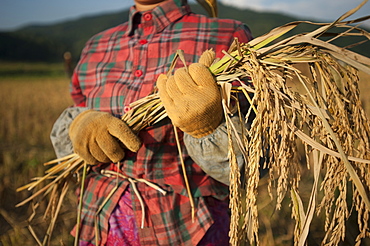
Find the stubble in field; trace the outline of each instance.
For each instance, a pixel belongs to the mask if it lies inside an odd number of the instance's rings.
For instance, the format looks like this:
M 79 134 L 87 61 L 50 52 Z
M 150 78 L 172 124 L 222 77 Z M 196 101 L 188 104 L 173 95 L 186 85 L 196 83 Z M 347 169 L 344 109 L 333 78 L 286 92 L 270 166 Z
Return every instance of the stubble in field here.
M 15 205 L 31 194 L 27 192 L 16 193 L 15 189 L 29 182 L 31 178 L 38 176 L 43 176 L 45 168 L 42 163 L 55 158 L 49 136 L 53 123 L 64 109 L 72 104 L 69 94 L 69 82 L 67 78 L 61 77 L 25 77 L 22 76 L 14 78 L 0 78 L 0 97 L 2 101 L 0 109 L 0 222 L 0 242 L 4 245 L 35 245 L 35 241 L 32 238 L 26 227 L 27 225 L 25 221 L 31 213 L 30 209 L 27 205 L 16 209 Z M 65 230 L 61 230 L 59 237 L 67 238 L 71 224 L 69 223 Z M 45 223 L 40 219 L 39 229 L 43 228 L 42 223 Z

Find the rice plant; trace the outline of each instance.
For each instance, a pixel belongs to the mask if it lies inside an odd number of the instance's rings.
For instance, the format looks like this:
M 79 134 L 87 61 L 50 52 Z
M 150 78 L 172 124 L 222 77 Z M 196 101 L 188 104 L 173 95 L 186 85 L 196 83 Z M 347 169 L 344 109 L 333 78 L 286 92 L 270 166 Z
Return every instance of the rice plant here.
M 238 115 L 242 123 L 255 114 L 251 127 L 229 141 L 230 177 L 230 206 L 231 212 L 230 245 L 259 244 L 258 229 L 257 187 L 259 183 L 261 158 L 267 160 L 263 164 L 268 170 L 270 197 L 276 201 L 276 209 L 280 209 L 284 198 L 289 196 L 291 203 L 292 215 L 296 222 L 294 233 L 294 241 L 296 245 L 304 245 L 306 241 L 315 213 L 325 213 L 325 236 L 321 244 L 328 245 L 336 245 L 345 238 L 345 222 L 353 211 L 358 212 L 358 225 L 359 233 L 355 242 L 360 245 L 362 239 L 370 236 L 369 225 L 370 149 L 369 137 L 370 133 L 369 122 L 359 99 L 358 70 L 370 74 L 370 59 L 345 48 L 334 45 L 333 41 L 345 37 L 360 36 L 367 42 L 370 38 L 369 33 L 353 24 L 370 18 L 366 17 L 350 21 L 343 21 L 364 5 L 366 0 L 356 8 L 348 12 L 332 23 L 295 22 L 276 28 L 246 44 L 235 41 L 223 58 L 214 62 L 210 69 L 217 81 L 223 98 L 224 114 L 230 137 L 235 128 L 229 118 L 233 115 Z M 64 158 L 45 163 L 53 166 L 42 176 L 18 190 L 31 189 L 41 186 L 33 195 L 19 204 L 21 206 L 39 196 L 48 197 L 50 205 L 46 212 L 52 214 L 51 219 L 55 221 L 70 179 L 75 175 L 79 177 L 88 172 L 88 167 L 78 155 L 73 154 Z M 155 124 L 167 116 L 156 91 L 131 105 L 132 110 L 121 118 L 137 132 L 149 125 Z M 308 202 L 305 206 L 299 191 L 302 164 L 297 151 L 297 142 L 301 142 L 304 146 L 307 168 L 313 169 L 313 182 Z M 246 164 L 244 170 L 239 171 L 231 141 L 236 141 L 243 153 Z M 286 37 L 286 33 L 303 23 L 317 27 L 314 31 Z M 243 94 L 251 105 L 248 110 L 238 107 L 237 94 Z M 44 240 L 45 245 L 54 227 L 51 222 L 50 227 Z M 183 57 L 179 50 L 173 64 Z M 298 68 L 303 65 L 308 68 L 308 73 Z M 351 203 L 348 205 L 348 197 L 351 193 Z M 337 28 L 341 28 L 339 32 L 331 32 Z M 318 200 L 320 189 L 323 194 Z M 239 81 L 238 85 L 230 82 Z M 288 83 L 294 79 L 295 83 Z

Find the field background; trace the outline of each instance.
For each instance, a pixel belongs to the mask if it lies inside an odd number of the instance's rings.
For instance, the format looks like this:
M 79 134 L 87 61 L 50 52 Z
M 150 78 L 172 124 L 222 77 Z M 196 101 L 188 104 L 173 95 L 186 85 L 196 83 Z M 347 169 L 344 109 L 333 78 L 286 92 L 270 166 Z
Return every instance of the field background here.
M 64 109 L 72 104 L 69 94 L 69 79 L 64 75 L 63 64 L 54 64 L 2 63 L 0 66 L 2 71 L 16 71 L 19 76 L 0 76 L 0 98 L 2 99 L 0 129 L 0 242 L 4 245 L 37 245 L 28 230 L 26 219 L 33 212 L 28 205 L 15 209 L 15 205 L 30 195 L 28 191 L 16 193 L 16 189 L 25 184 L 33 177 L 43 175 L 45 169 L 42 163 L 56 158 L 50 141 L 49 136 L 53 123 Z M 74 222 L 73 213 L 69 216 L 65 211 L 75 212 L 71 208 L 76 205 L 66 204 L 67 208 L 61 213 L 61 220 L 54 234 L 56 239 L 54 245 L 63 241 L 66 245 L 70 245 L 69 231 Z M 36 231 L 40 233 L 45 232 L 47 223 L 38 215 L 33 222 Z
M 42 176 L 45 169 L 43 163 L 55 158 L 49 136 L 53 123 L 64 109 L 72 104 L 69 94 L 69 79 L 64 72 L 63 64 L 23 63 L 0 63 L 0 97 L 2 101 L 0 111 L 0 245 L 37 245 L 35 241 L 27 228 L 27 219 L 32 213 L 32 208 L 28 205 L 15 209 L 15 205 L 30 195 L 27 191 L 17 193 L 15 190 L 29 181 L 36 176 Z M 294 223 L 290 215 L 289 201 L 285 201 L 283 209 L 275 212 L 274 205 L 267 193 L 266 180 L 261 179 L 259 205 L 260 211 L 261 245 L 292 245 Z M 53 236 L 52 245 L 72 245 L 73 239 L 69 234 L 75 222 L 76 200 L 71 191 L 65 202 Z M 323 236 L 323 220 L 319 217 L 315 217 L 309 238 L 309 245 L 320 245 L 320 240 Z M 368 115 L 370 115 L 369 79 L 369 75 L 361 74 L 360 88 L 362 101 Z M 308 198 L 312 183 L 310 171 L 302 167 L 303 177 L 301 193 L 303 198 Z M 48 222 L 38 213 L 31 224 L 40 238 L 45 232 Z M 356 232 L 357 223 L 355 219 L 349 221 L 347 237 L 343 245 L 352 245 Z M 1 75 L 3 71 L 13 71 L 11 76 L 5 74 Z M 368 241 L 364 241 L 364 245 L 370 245 Z

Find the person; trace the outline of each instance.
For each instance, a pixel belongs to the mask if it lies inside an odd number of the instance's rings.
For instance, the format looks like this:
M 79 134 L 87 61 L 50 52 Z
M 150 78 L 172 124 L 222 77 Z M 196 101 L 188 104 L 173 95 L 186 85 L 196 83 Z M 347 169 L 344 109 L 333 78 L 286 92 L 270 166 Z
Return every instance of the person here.
M 72 77 L 71 92 L 74 105 L 64 111 L 54 124 L 51 138 L 58 157 L 66 156 L 74 151 L 92 166 L 85 183 L 85 191 L 81 196 L 82 202 L 81 223 L 74 228 L 73 235 L 79 230 L 79 245 L 229 245 L 228 235 L 230 219 L 228 204 L 228 180 L 227 135 L 219 93 L 214 79 L 208 68 L 215 57 L 223 57 L 222 51 L 228 49 L 235 38 L 242 42 L 247 42 L 252 39 L 250 31 L 243 23 L 234 20 L 213 18 L 193 13 L 185 0 L 135 0 L 135 5 L 130 8 L 129 21 L 95 35 L 86 43 Z M 156 86 L 169 117 L 154 125 L 135 133 L 119 118 L 130 109 L 131 103 L 150 94 Z M 173 75 L 166 76 L 177 50 L 183 50 L 188 70 L 179 61 Z M 186 169 L 183 174 L 176 142 L 175 132 L 172 123 L 176 125 L 183 159 Z M 186 189 L 184 174 L 188 178 L 191 194 Z M 119 173 L 119 180 L 114 173 Z M 194 204 L 192 209 L 191 196 Z

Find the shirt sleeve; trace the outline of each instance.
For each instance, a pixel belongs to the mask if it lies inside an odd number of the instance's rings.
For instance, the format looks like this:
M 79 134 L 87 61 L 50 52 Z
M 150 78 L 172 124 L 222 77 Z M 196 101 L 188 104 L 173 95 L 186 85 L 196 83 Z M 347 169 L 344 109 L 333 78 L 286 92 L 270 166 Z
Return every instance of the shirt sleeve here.
M 65 156 L 69 155 L 73 153 L 73 148 L 72 143 L 69 137 L 69 127 L 72 122 L 79 114 L 88 109 L 87 107 L 72 107 L 64 110 L 54 124 L 51 132 L 50 137 L 54 150 L 56 154 L 57 158 L 61 158 Z
M 236 29 L 233 35 L 234 38 L 237 38 L 240 43 L 246 43 L 252 40 L 253 38 L 253 37 L 249 28 L 244 24 L 240 24 Z
M 85 60 L 87 56 L 89 51 L 92 38 L 85 44 L 85 46 L 83 50 L 82 49 L 81 55 L 79 61 L 74 70 L 74 72 L 71 79 L 70 88 L 70 94 L 73 101 L 75 107 L 86 107 L 86 96 L 83 92 L 80 83 L 79 75 L 81 68 L 81 63 Z
M 83 95 L 80 85 L 78 77 L 76 70 L 72 76 L 71 83 L 71 97 L 74 103 L 74 106 L 77 107 L 85 107 L 86 105 L 86 99 L 85 95 Z
M 213 133 L 201 138 L 195 138 L 188 134 L 184 133 L 184 143 L 191 158 L 201 167 L 203 171 L 216 180 L 229 186 L 229 180 L 230 168 L 228 154 L 228 145 L 229 143 L 226 123 L 222 123 Z M 244 162 L 244 158 L 240 149 L 235 139 L 235 134 L 233 134 L 233 146 L 236 156 L 239 169 L 243 168 Z M 231 119 L 238 132 L 239 136 L 242 132 L 242 126 L 238 116 L 233 116 Z

